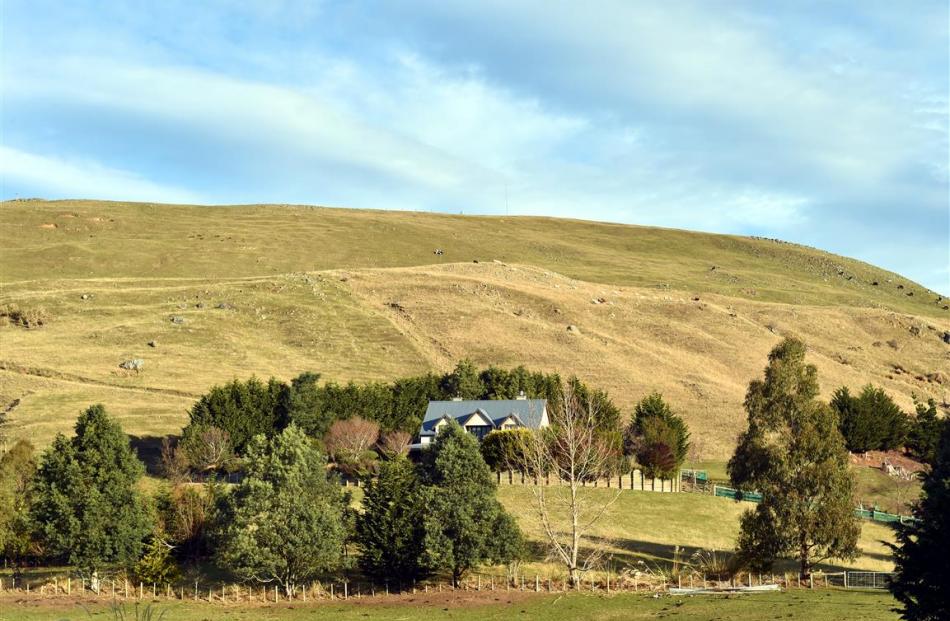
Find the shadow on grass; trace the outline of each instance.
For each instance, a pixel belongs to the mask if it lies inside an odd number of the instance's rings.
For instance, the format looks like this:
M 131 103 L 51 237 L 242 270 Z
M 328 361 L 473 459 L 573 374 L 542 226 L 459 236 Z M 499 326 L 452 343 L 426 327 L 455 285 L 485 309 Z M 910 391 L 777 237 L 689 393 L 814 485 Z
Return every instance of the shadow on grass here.
M 140 436 L 130 435 L 129 437 L 131 446 L 145 465 L 146 471 L 149 475 L 158 476 L 162 476 L 161 450 L 163 442 L 166 438 L 173 439 L 177 437 L 172 435 L 162 436 Z

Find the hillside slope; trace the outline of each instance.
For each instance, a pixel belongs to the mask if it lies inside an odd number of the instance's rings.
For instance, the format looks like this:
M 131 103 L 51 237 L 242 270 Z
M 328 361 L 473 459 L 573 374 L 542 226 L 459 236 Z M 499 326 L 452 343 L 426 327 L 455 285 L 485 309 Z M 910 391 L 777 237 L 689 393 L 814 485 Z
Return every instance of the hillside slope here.
M 491 218 L 295 207 L 198 207 L 67 201 L 0 203 L 0 304 L 46 311 L 49 321 L 34 330 L 0 321 L 0 411 L 16 402 L 7 415 L 9 435 L 33 437 L 40 445 L 70 425 L 80 407 L 103 401 L 133 434 L 174 433 L 186 419 L 189 403 L 212 383 L 254 374 L 288 379 L 303 370 L 314 370 L 333 380 L 387 379 L 429 370 L 448 370 L 462 356 L 481 364 L 517 365 L 576 374 L 609 390 L 625 409 L 650 390 L 661 390 L 686 417 L 708 459 L 726 456 L 743 421 L 741 405 L 747 381 L 761 373 L 767 351 L 784 334 L 797 334 L 809 341 L 825 395 L 840 384 L 882 383 L 908 409 L 912 393 L 946 399 L 950 372 L 950 347 L 942 341 L 950 320 L 937 295 L 903 278 L 862 263 L 794 245 L 747 238 L 543 218 Z M 133 357 L 146 361 L 141 373 L 123 371 L 117 364 Z

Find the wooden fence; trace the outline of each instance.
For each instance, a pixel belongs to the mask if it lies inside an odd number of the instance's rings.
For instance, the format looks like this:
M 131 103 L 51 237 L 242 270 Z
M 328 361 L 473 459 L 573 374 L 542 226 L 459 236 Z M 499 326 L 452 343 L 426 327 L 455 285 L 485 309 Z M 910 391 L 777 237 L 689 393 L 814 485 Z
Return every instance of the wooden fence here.
M 626 474 L 583 482 L 584 487 L 634 490 L 639 491 L 674 492 L 681 491 L 680 481 L 676 479 L 649 478 L 644 476 L 641 470 L 637 469 Z M 496 473 L 498 485 L 562 485 L 565 483 L 559 479 L 548 477 L 534 477 L 518 471 L 506 471 Z

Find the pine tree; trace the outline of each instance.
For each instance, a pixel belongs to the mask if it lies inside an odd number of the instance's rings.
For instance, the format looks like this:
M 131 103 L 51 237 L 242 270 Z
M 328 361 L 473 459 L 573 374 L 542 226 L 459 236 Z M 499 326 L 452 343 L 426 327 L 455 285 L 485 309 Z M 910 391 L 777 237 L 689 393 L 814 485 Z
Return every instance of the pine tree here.
M 914 398 L 916 417 L 911 427 L 908 436 L 908 444 L 909 452 L 918 460 L 928 464 L 933 464 L 936 458 L 943 422 L 937 416 L 937 410 L 936 401 L 931 397 L 924 403 Z
M 249 445 L 246 460 L 246 476 L 224 503 L 221 518 L 220 545 L 217 556 L 219 563 L 242 579 L 279 583 L 290 596 L 298 587 L 319 574 L 340 565 L 345 534 L 342 517 L 344 509 L 341 487 L 328 478 L 325 459 L 301 430 L 292 425 L 271 439 L 259 434 Z
M 912 621 L 937 621 L 950 619 L 950 529 L 950 423 L 945 419 L 941 422 L 942 430 L 939 446 L 931 471 L 924 477 L 922 496 L 912 512 L 917 521 L 896 525 L 897 545 L 891 545 L 894 555 L 896 575 L 889 585 L 890 590 L 902 605 L 902 618 Z
M 356 519 L 356 542 L 360 550 L 359 565 L 365 574 L 378 582 L 391 581 L 408 585 L 426 576 L 427 572 L 422 563 L 425 541 L 424 521 L 427 504 L 427 498 L 414 466 L 405 456 L 400 456 L 381 464 L 378 477 L 368 479 L 362 503 L 363 511 Z
M 508 559 L 499 558 L 501 549 L 493 545 L 494 527 L 498 525 L 504 510 L 496 498 L 496 485 L 493 475 L 481 455 L 476 439 L 453 422 L 443 428 L 423 457 L 423 479 L 428 488 L 428 509 L 426 517 L 426 564 L 434 569 L 448 570 L 456 584 L 466 571 L 485 561 L 501 562 Z
M 738 549 L 738 555 L 755 569 L 768 569 L 778 556 L 792 554 L 799 560 L 801 577 L 807 577 L 815 563 L 831 558 L 853 558 L 861 526 L 853 512 L 854 481 L 849 469 L 849 460 L 839 428 L 838 416 L 830 407 L 818 401 L 817 368 L 804 362 L 806 347 L 800 340 L 788 338 L 771 351 L 763 380 L 755 380 L 750 383 L 745 402 L 749 427 L 742 435 L 727 468 L 733 485 L 743 491 L 758 490 L 764 498 L 753 510 L 747 510 L 742 518 Z
M 130 448 L 129 441 L 117 423 L 108 417 L 103 406 L 96 404 L 81 414 L 76 424 L 74 436 L 68 440 L 60 433 L 43 456 L 34 481 L 31 516 L 48 555 L 78 567 L 82 572 L 95 578 L 103 568 L 113 564 L 129 568 L 140 558 L 144 540 L 152 529 L 146 505 L 136 488 L 137 481 L 144 473 L 144 467 Z
M 443 392 L 451 398 L 459 397 L 463 399 L 477 399 L 481 397 L 485 390 L 478 371 L 471 360 L 466 359 L 459 362 L 452 373 L 443 378 L 441 387 Z

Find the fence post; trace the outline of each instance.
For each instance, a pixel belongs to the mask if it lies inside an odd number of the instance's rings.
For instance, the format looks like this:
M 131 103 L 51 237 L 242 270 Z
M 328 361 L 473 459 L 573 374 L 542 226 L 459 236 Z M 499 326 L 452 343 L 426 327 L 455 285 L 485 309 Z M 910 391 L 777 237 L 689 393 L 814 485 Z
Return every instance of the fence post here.
M 848 585 L 848 572 L 846 571 L 843 572 L 844 584 L 844 588 L 849 588 Z

